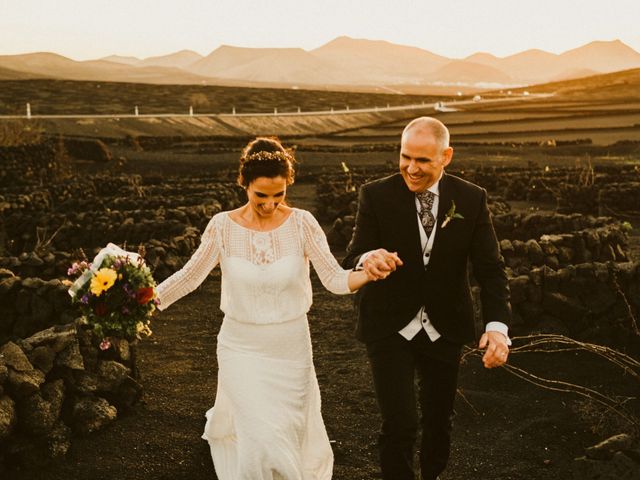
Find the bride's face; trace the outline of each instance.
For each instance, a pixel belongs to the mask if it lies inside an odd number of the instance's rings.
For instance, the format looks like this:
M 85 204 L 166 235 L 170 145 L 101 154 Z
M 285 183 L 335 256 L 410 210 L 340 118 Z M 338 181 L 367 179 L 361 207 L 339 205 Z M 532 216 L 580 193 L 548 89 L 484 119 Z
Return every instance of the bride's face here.
M 259 177 L 252 181 L 246 189 L 249 203 L 254 212 L 263 217 L 271 217 L 285 198 L 286 194 L 287 181 L 283 176 L 278 176 L 273 178 L 265 177 Z

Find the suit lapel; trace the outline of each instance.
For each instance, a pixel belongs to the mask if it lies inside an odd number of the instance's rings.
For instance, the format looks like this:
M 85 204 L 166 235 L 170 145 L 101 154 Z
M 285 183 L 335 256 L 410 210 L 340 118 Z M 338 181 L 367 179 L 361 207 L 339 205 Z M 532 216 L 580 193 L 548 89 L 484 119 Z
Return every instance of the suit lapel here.
M 439 189 L 439 199 L 437 219 L 437 227 L 435 231 L 435 236 L 431 254 L 432 260 L 437 254 L 443 242 L 446 241 L 447 233 L 446 228 L 442 229 L 442 225 L 446 217 L 446 215 L 452 204 L 453 200 L 453 197 L 446 172 L 440 180 Z
M 422 262 L 422 251 L 417 216 L 417 211 L 415 201 L 415 194 L 410 191 L 407 187 L 402 177 L 399 173 L 396 178 L 397 182 L 396 189 L 398 193 L 398 207 L 396 211 L 399 224 L 398 234 L 402 234 L 402 232 L 409 232 L 404 240 L 409 250 L 418 259 Z

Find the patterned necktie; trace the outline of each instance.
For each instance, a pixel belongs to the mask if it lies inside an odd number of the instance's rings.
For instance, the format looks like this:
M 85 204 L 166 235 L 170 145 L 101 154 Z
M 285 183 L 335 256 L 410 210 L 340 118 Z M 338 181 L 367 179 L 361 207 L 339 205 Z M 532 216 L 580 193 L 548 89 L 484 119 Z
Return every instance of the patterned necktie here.
M 435 224 L 435 219 L 432 210 L 434 199 L 434 193 L 428 190 L 424 192 L 419 193 L 415 194 L 418 199 L 421 207 L 419 214 L 421 222 L 428 237 L 430 236 L 432 231 Z

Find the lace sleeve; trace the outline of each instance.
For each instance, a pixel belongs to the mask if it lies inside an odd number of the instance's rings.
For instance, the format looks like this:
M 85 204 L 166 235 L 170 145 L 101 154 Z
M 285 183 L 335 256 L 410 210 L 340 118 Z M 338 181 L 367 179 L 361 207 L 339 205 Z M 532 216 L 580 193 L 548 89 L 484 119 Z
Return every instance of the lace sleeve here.
M 219 227 L 216 216 L 210 220 L 201 238 L 201 243 L 196 251 L 182 269 L 178 271 L 165 280 L 156 289 L 160 302 L 158 309 L 163 310 L 179 299 L 196 289 L 204 280 L 213 268 L 218 264 L 220 255 Z
M 311 213 L 304 211 L 302 217 L 302 225 L 304 249 L 305 255 L 309 258 L 321 281 L 325 288 L 331 292 L 337 294 L 344 294 L 353 293 L 349 290 L 348 283 L 348 278 L 350 271 L 342 269 L 331 252 L 325 235 L 321 227 Z

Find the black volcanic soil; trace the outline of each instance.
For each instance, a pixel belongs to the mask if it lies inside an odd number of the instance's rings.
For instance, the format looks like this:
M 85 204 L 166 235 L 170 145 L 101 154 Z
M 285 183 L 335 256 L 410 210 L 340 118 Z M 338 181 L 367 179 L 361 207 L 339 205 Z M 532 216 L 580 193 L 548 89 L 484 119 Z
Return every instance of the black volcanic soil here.
M 156 318 L 153 325 L 154 335 L 140 344 L 139 367 L 145 389 L 144 401 L 105 430 L 81 440 L 76 439 L 67 457 L 44 469 L 35 468 L 9 473 L 6 479 L 25 480 L 169 479 L 200 480 L 216 478 L 207 444 L 200 437 L 204 423 L 204 412 L 214 403 L 216 388 L 216 336 L 222 320 L 219 308 L 220 283 L 218 272 L 195 292 Z M 623 431 L 616 419 L 593 410 L 576 396 L 546 391 L 520 380 L 503 369 L 486 371 L 478 358 L 472 357 L 462 365 L 450 465 L 441 480 L 467 479 L 523 480 L 574 479 L 576 467 L 575 458 L 583 454 L 583 449 L 610 435 Z M 336 296 L 326 292 L 314 276 L 314 304 L 309 315 L 316 368 L 322 394 L 324 418 L 335 455 L 334 479 L 339 480 L 378 479 L 376 441 L 379 420 L 364 348 L 353 336 L 354 315 L 350 298 Z M 585 355 L 536 353 L 512 355 L 510 363 L 538 374 L 579 383 L 602 390 L 629 394 L 633 384 L 600 360 Z M 292 191 L 293 204 L 309 209 L 313 187 L 302 185 Z
M 166 479 L 204 480 L 216 478 L 206 442 L 200 439 L 205 412 L 214 402 L 216 386 L 215 340 L 222 318 L 218 310 L 219 282 L 217 278 L 208 281 L 196 292 L 155 319 L 153 338 L 142 343 L 139 354 L 142 382 L 146 389 L 143 403 L 110 427 L 81 441 L 76 440 L 67 458 L 47 468 L 13 473 L 9 477 L 17 480 Z M 577 414 L 575 397 L 540 390 L 501 370 L 489 371 L 483 369 L 478 358 L 463 364 L 460 384 L 461 394 L 457 401 L 451 464 L 443 479 L 569 479 L 574 469 L 574 458 L 581 455 L 584 448 L 601 438 L 590 431 L 592 421 Z M 315 281 L 315 305 L 309 315 L 317 370 L 323 401 L 323 414 L 335 454 L 334 478 L 338 480 L 378 478 L 375 447 L 378 421 L 374 396 L 363 346 L 352 338 L 353 315 L 350 298 L 338 298 L 322 290 Z M 600 367 L 594 376 L 594 367 L 602 364 L 578 356 L 550 357 L 548 353 L 512 358 L 511 363 L 545 374 L 556 374 L 578 381 L 601 384 L 606 378 L 606 370 Z

